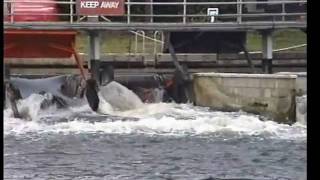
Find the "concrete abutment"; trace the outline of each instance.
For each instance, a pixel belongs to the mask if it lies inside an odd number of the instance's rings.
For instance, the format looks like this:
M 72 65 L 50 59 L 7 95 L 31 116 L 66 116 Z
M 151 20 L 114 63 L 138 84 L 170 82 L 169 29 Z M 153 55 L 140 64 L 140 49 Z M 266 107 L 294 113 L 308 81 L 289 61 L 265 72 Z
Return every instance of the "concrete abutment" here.
M 246 74 L 224 73 L 197 73 L 193 75 L 193 88 L 195 97 L 194 101 L 196 105 L 209 107 L 213 109 L 225 111 L 235 111 L 240 110 L 265 116 L 278 122 L 291 124 L 296 121 L 296 82 L 297 76 L 289 74 Z

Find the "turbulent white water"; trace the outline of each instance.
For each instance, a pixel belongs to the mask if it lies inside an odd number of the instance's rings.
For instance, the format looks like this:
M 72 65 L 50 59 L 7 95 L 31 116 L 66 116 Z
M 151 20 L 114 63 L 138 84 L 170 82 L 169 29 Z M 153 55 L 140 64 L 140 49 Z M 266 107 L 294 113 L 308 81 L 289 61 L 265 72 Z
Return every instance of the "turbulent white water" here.
M 53 105 L 42 111 L 40 107 L 43 100 L 50 100 L 50 94 L 41 95 L 31 93 L 43 91 L 59 95 L 59 87 L 64 78 L 52 78 L 50 84 L 47 80 L 27 81 L 20 79 L 15 81 L 21 90 L 24 99 L 17 102 L 18 110 L 25 119 L 14 119 L 10 108 L 4 110 L 4 179 L 135 179 L 202 179 L 210 177 L 216 177 L 220 179 L 296 179 L 306 179 L 306 97 L 297 98 L 297 112 L 299 119 L 298 123 L 291 125 L 280 124 L 255 115 L 242 112 L 225 112 L 213 111 L 203 107 L 197 107 L 190 104 L 159 103 L 151 104 L 144 104 L 133 92 L 117 83 L 111 83 L 111 86 L 102 87 L 99 92 L 99 113 L 93 112 L 87 103 L 86 99 L 70 99 L 71 107 L 64 109 L 59 109 Z M 162 99 L 162 89 L 152 92 L 156 102 Z
M 121 111 L 133 109 L 137 108 L 143 105 L 142 101 L 140 99 L 135 93 L 119 83 L 114 81 L 113 81 L 104 86 L 100 87 L 100 98 L 98 99 L 103 99 L 107 102 L 112 105 L 113 109 L 117 110 L 121 110 Z
M 4 134 L 8 135 L 12 134 L 17 135 L 22 135 L 28 133 L 105 133 L 123 134 L 134 133 L 168 135 L 202 135 L 216 133 L 235 133 L 241 135 L 251 135 L 255 136 L 262 135 L 266 135 L 269 137 L 285 139 L 306 139 L 306 125 L 298 123 L 292 126 L 278 123 L 271 121 L 261 121 L 258 116 L 241 112 L 223 112 L 211 111 L 207 108 L 197 107 L 187 104 L 160 103 L 154 104 L 144 104 L 139 108 L 126 111 L 109 111 L 111 116 L 102 116 L 91 111 L 88 105 L 70 108 L 66 110 L 57 110 L 54 106 L 46 110 L 40 110 L 41 95 L 32 95 L 18 103 L 18 108 L 30 114 L 30 119 L 17 119 L 12 117 L 12 112 L 9 108 L 4 110 Z M 53 121 L 60 118 L 65 118 L 69 120 L 55 123 L 44 123 L 42 119 L 49 119 Z M 99 121 L 86 121 L 88 116 L 95 117 L 101 116 Z M 88 115 L 87 117 L 76 116 L 77 114 Z M 124 122 L 123 117 L 128 117 Z

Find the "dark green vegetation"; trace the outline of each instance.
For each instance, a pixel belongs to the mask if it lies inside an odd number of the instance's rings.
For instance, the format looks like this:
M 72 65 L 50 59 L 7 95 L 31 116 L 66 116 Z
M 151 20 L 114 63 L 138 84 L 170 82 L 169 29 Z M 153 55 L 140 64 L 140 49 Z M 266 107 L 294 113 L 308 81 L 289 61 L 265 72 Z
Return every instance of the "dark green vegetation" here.
M 274 38 L 274 49 L 279 49 L 288 47 L 307 43 L 307 37 L 305 33 L 299 30 L 281 30 L 283 31 L 278 31 L 274 32 L 273 36 Z M 248 33 L 247 40 L 247 46 L 250 51 L 259 51 L 262 49 L 261 42 L 261 36 L 256 32 L 250 32 L 252 33 Z M 306 51 L 306 47 L 301 47 L 303 48 L 299 48 L 290 50 L 291 51 L 296 51 L 301 52 Z
M 129 52 L 133 53 L 135 49 L 135 38 L 134 34 L 130 33 L 122 32 L 123 33 L 115 32 L 107 32 L 103 34 L 102 43 L 102 52 L 105 53 L 129 53 Z M 274 49 L 279 49 L 288 47 L 307 43 L 307 38 L 305 33 L 299 30 L 280 30 L 282 31 L 277 31 L 273 33 L 274 41 Z M 247 46 L 250 51 L 260 51 L 262 47 L 261 44 L 261 35 L 257 32 L 249 32 L 247 36 Z M 84 34 L 80 34 L 77 38 L 77 48 L 79 52 L 88 52 L 89 38 Z M 146 52 L 153 52 L 153 42 L 150 40 L 146 40 Z M 292 49 L 288 51 L 294 51 L 303 52 L 306 50 L 306 46 L 301 48 Z M 139 46 L 138 53 L 141 49 L 141 42 L 142 42 L 141 38 L 138 38 L 139 42 Z

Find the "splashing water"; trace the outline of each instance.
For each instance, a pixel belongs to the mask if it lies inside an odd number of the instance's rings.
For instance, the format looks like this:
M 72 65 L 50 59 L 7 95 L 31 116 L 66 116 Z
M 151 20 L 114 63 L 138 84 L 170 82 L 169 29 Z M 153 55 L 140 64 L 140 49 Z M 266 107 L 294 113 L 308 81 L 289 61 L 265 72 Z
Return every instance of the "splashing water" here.
M 109 83 L 107 84 L 109 85 L 103 86 L 101 87 L 99 92 L 100 92 L 101 99 L 103 99 L 110 104 L 111 104 L 114 109 L 121 110 L 121 111 L 125 110 L 134 109 L 139 107 L 143 105 L 143 104 L 139 97 L 133 92 L 124 86 L 119 83 L 113 81 Z
M 130 179 L 203 179 L 207 177 L 249 179 L 306 179 L 306 124 L 299 122 L 291 126 L 270 121 L 262 121 L 259 116 L 242 112 L 225 112 L 213 111 L 208 108 L 194 106 L 189 104 L 164 103 L 144 104 L 129 98 L 132 94 L 124 91 L 122 99 L 114 106 L 118 96 L 114 96 L 110 103 L 104 99 L 102 93 L 98 93 L 101 100 L 99 109 L 104 115 L 92 111 L 87 103 L 75 103 L 67 109 L 57 109 L 54 105 L 44 110 L 40 109 L 40 105 L 45 96 L 37 94 L 32 94 L 17 103 L 19 110 L 25 114 L 25 119 L 13 118 L 11 109 L 4 109 L 4 178 L 9 179 Z M 116 106 L 130 107 L 124 110 Z M 135 102 L 140 105 L 135 106 Z
M 66 110 L 58 110 L 53 107 L 44 111 L 40 109 L 41 95 L 32 94 L 31 96 L 19 102 L 18 106 L 25 111 L 29 111 L 31 118 L 29 121 L 13 118 L 11 110 L 9 109 L 4 110 L 4 131 L 5 135 L 11 134 L 40 133 L 106 133 L 127 134 L 134 133 L 172 135 L 201 135 L 228 132 L 239 134 L 252 135 L 267 135 L 276 138 L 293 139 L 306 138 L 306 127 L 301 124 L 296 124 L 292 126 L 281 124 L 271 121 L 261 121 L 259 116 L 240 112 L 222 112 L 212 111 L 207 108 L 197 107 L 187 104 L 162 103 L 152 104 L 143 104 L 138 108 L 126 111 L 115 111 L 109 110 L 109 115 L 102 115 L 92 112 L 88 105 L 76 107 L 72 107 Z M 100 120 L 96 120 L 86 121 L 91 118 Z M 45 123 L 51 121 L 56 123 Z

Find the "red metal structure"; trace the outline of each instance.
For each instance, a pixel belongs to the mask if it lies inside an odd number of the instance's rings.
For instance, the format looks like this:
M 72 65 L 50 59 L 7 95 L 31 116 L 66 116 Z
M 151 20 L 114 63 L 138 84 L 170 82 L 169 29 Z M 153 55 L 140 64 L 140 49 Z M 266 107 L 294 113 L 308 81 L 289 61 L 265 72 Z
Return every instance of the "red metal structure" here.
M 6 15 L 5 20 L 9 21 L 10 20 L 22 22 L 20 21 L 57 21 L 59 20 L 57 15 L 59 11 L 58 10 L 55 0 L 44 0 L 38 1 L 40 0 L 13 0 L 12 2 L 7 4 L 7 6 L 8 12 L 12 12 L 7 16 Z
M 16 30 L 10 29 L 4 31 L 4 57 L 9 58 L 70 58 L 74 55 L 82 75 L 85 79 L 84 69 L 81 61 L 75 49 L 75 40 L 77 32 L 71 30 L 65 31 L 67 30 Z M 55 22 L 59 21 L 58 15 L 58 8 L 55 0 L 15 0 L 7 5 L 9 14 L 4 17 L 4 21 L 24 22 L 28 21 L 47 22 Z

